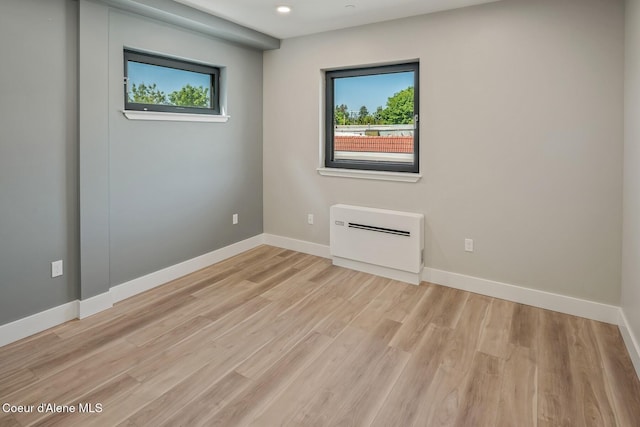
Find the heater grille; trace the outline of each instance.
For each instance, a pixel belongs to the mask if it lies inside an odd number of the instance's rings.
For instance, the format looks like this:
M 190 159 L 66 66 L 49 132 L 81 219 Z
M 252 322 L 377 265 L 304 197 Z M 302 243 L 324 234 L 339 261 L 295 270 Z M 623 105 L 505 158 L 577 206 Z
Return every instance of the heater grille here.
M 358 229 L 370 231 L 382 233 L 386 233 L 391 234 L 403 236 L 410 237 L 411 233 L 408 231 L 393 229 L 362 224 L 354 223 L 349 222 L 349 228 L 353 228 Z

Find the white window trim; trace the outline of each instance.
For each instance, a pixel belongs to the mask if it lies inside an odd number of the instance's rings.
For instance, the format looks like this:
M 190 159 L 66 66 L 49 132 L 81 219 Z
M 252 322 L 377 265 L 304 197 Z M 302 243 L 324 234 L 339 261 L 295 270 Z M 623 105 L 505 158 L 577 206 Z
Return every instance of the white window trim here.
M 195 122 L 212 122 L 225 123 L 229 120 L 230 116 L 226 115 L 195 114 L 187 113 L 160 112 L 150 111 L 126 110 L 122 110 L 123 114 L 130 120 L 170 121 Z
M 402 172 L 378 171 L 366 170 L 350 169 L 334 168 L 318 167 L 317 170 L 319 174 L 323 176 L 340 177 L 362 179 L 402 182 L 416 183 L 422 178 L 422 174 Z

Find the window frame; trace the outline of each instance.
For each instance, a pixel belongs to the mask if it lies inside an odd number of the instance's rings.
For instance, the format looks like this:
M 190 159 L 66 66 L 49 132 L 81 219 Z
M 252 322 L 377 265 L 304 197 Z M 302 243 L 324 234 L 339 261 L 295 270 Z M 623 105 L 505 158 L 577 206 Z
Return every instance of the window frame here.
M 220 68 L 209 65 L 138 51 L 124 48 L 123 52 L 124 62 L 124 110 L 128 110 L 183 114 L 196 114 L 216 116 L 221 115 L 220 96 Z M 192 107 L 157 104 L 148 104 L 129 102 L 128 97 L 129 80 L 128 65 L 129 61 L 162 67 L 210 75 L 210 83 L 209 90 L 211 103 L 209 107 Z
M 325 150 L 325 168 L 331 168 L 410 173 L 419 175 L 419 61 L 387 65 L 371 66 L 356 68 L 329 70 L 325 71 L 325 136 L 324 140 Z M 414 71 L 414 119 L 413 162 L 407 163 L 386 161 L 382 162 L 378 161 L 356 160 L 349 159 L 345 160 L 338 160 L 334 159 L 335 119 L 335 102 L 334 79 L 339 78 L 365 76 L 396 73 Z

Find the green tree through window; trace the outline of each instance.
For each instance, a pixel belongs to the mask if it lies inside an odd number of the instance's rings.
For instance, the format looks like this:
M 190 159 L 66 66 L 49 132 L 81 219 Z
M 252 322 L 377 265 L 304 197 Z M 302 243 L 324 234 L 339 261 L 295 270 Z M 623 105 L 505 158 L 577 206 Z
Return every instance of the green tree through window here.
M 157 111 L 162 112 L 208 114 L 220 114 L 219 90 L 220 74 L 220 69 L 212 66 L 124 49 L 125 70 L 125 110 Z

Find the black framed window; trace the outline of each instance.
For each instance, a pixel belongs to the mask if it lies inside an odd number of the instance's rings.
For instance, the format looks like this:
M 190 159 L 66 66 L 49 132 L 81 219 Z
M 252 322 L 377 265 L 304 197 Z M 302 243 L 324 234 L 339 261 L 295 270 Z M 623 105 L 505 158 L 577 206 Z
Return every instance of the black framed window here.
M 325 167 L 338 168 L 419 173 L 419 62 L 401 64 L 378 66 L 354 69 L 334 70 L 325 72 L 325 108 Z
M 219 93 L 219 81 L 220 69 L 216 67 L 124 49 L 125 101 L 125 110 L 134 110 L 163 112 L 209 114 L 216 115 L 220 114 Z

